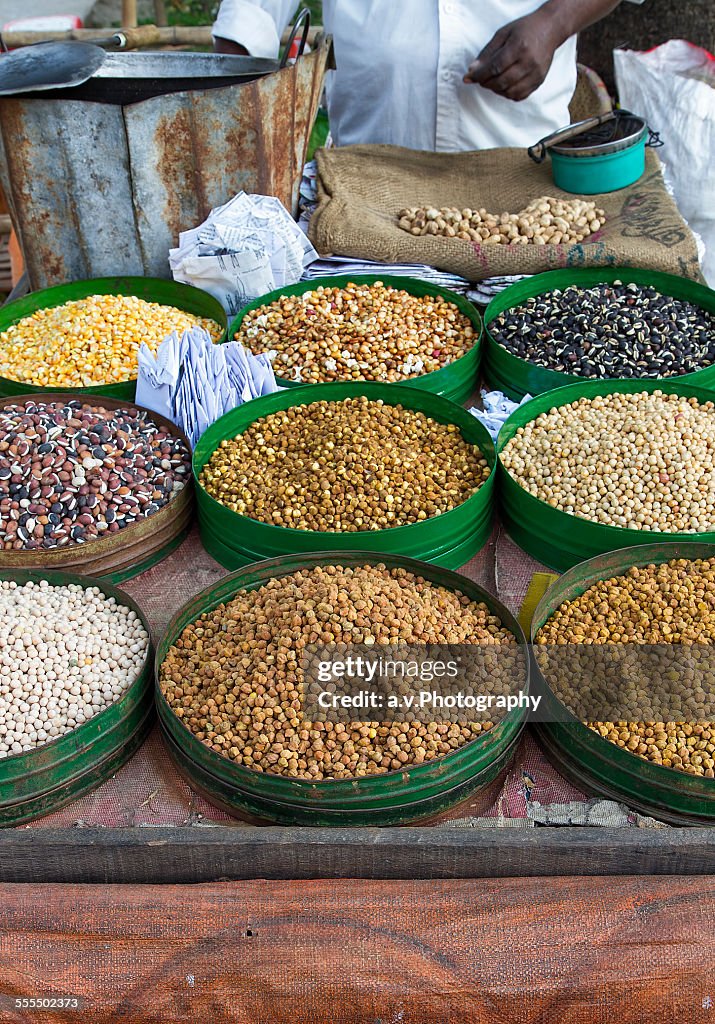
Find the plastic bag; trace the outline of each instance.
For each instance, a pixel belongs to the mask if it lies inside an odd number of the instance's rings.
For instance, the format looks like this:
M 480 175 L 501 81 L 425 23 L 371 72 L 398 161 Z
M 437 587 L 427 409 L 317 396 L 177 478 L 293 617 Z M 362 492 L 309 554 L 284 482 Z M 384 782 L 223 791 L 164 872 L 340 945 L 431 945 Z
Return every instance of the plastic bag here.
M 615 49 L 614 53 L 615 76 L 621 106 L 644 117 L 651 128 L 660 134 L 664 144 L 659 154 L 665 167 L 666 180 L 671 184 L 679 210 L 691 228 L 703 241 L 706 249 L 702 262 L 704 276 L 711 287 L 715 286 L 715 176 L 712 172 L 712 163 L 715 152 L 715 56 L 683 40 L 672 40 L 648 52 Z

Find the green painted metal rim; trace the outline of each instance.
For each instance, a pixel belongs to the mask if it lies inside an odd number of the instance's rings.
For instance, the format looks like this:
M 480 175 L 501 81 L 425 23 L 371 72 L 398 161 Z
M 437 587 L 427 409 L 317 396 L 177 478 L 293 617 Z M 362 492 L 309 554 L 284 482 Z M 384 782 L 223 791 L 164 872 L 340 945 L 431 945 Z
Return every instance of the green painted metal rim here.
M 216 753 L 193 735 L 168 706 L 159 686 L 160 669 L 169 649 L 187 625 L 233 597 L 238 590 L 257 588 L 269 580 L 306 568 L 329 564 L 358 565 L 383 563 L 389 567 L 404 568 L 433 582 L 485 602 L 522 645 L 526 641 L 517 621 L 501 603 L 470 580 L 448 570 L 412 559 L 366 551 L 325 551 L 314 555 L 291 555 L 258 562 L 225 577 L 195 597 L 174 617 L 158 646 L 155 661 L 155 696 L 160 723 L 185 756 L 185 772 L 195 764 L 225 787 L 224 796 L 231 806 L 248 806 L 238 801 L 249 798 L 263 809 L 263 816 L 271 817 L 286 807 L 299 807 L 331 816 L 334 811 L 370 811 L 372 823 L 381 824 L 381 812 L 399 806 L 408 809 L 412 803 L 441 795 L 455 786 L 476 779 L 519 736 L 526 720 L 526 712 L 522 709 L 511 712 L 493 729 L 448 755 L 403 771 L 394 771 L 359 779 L 309 781 L 264 773 L 239 765 Z
M 154 707 L 149 705 L 136 729 L 121 747 L 111 753 L 101 764 L 94 766 L 69 782 L 63 784 L 49 793 L 41 793 L 19 802 L 6 805 L 0 809 L 0 828 L 17 826 L 55 812 L 84 796 L 98 787 L 114 775 L 122 766 L 128 762 L 142 745 L 149 734 L 154 721 Z
M 223 331 L 220 341 L 226 340 L 227 316 L 221 304 L 212 296 L 198 288 L 161 278 L 126 276 L 97 278 L 58 285 L 31 293 L 0 308 L 0 333 L 32 313 L 96 294 L 136 296 L 144 300 L 177 307 L 189 313 L 211 318 L 220 324 Z M 135 402 L 136 378 L 125 381 L 82 388 L 72 386 L 71 390 L 87 396 L 106 396 Z M 0 376 L 0 397 L 22 394 L 48 394 L 68 391 L 66 384 L 46 388 Z
M 272 291 L 247 305 L 229 325 L 227 337 L 233 339 L 247 313 L 278 300 L 283 296 L 300 295 L 318 288 L 343 288 L 349 283 L 372 284 L 379 281 L 390 287 L 398 288 L 416 296 L 432 295 L 441 297 L 454 304 L 472 323 L 476 330 L 476 341 L 467 353 L 446 366 L 431 373 L 405 379 L 404 385 L 423 389 L 461 404 L 469 398 L 476 387 L 482 351 L 483 321 L 476 307 L 466 298 L 450 290 L 416 278 L 375 274 L 325 276 Z M 317 385 L 303 385 L 291 379 L 276 377 L 278 385 L 285 388 Z
M 0 760 L 0 817 L 4 812 L 4 808 L 17 803 L 19 797 L 40 798 L 90 771 L 98 784 L 107 777 L 101 775 L 100 767 L 103 761 L 123 748 L 137 729 L 137 708 L 143 715 L 150 702 L 153 646 L 150 639 L 145 659 L 139 674 L 122 698 L 70 732 L 31 751 L 6 757 Z M 21 584 L 46 580 L 51 586 L 77 584 L 85 588 L 98 587 L 102 593 L 134 611 L 151 638 L 150 627 L 141 609 L 128 595 L 101 579 L 58 571 L 25 570 L 0 571 L 0 581 L 10 580 Z
M 519 401 L 527 394 L 535 396 L 571 384 L 587 383 L 585 378 L 544 368 L 512 354 L 495 340 L 489 326 L 499 314 L 512 307 L 521 305 L 526 299 L 573 285 L 585 288 L 601 283 L 611 283 L 616 280 L 653 287 L 665 295 L 688 301 L 715 314 L 715 290 L 692 280 L 660 272 L 627 267 L 603 268 L 575 268 L 546 272 L 515 283 L 490 301 L 484 315 L 483 373 L 487 387 L 499 390 L 514 400 Z M 715 364 L 691 373 L 663 379 L 703 387 L 715 387 Z M 657 378 L 639 378 L 644 383 Z
M 302 386 L 261 397 L 227 413 L 212 425 L 199 440 L 192 456 L 199 524 L 207 543 L 216 536 L 242 560 L 247 552 L 264 558 L 299 552 L 317 552 L 327 548 L 350 550 L 357 547 L 393 554 L 402 554 L 428 561 L 438 561 L 440 552 L 450 551 L 472 539 L 469 549 L 473 554 L 486 542 L 491 532 L 496 453 L 490 436 L 481 423 L 464 409 L 444 398 L 422 390 L 399 385 L 374 382 L 337 382 Z M 337 401 L 358 396 L 421 411 L 440 422 L 455 424 L 468 442 L 479 446 L 492 472 L 478 491 L 453 510 L 418 523 L 383 530 L 348 533 L 306 531 L 262 523 L 229 510 L 209 495 L 199 482 L 200 473 L 221 441 L 243 432 L 253 422 L 269 414 L 291 407 L 321 401 Z
M 715 543 L 715 531 L 695 534 L 655 533 L 595 523 L 558 510 L 532 495 L 513 479 L 498 457 L 497 488 L 503 524 L 516 543 L 539 562 L 562 573 L 582 561 L 615 549 L 639 545 L 678 543 Z M 661 392 L 697 398 L 701 401 L 715 401 L 715 393 L 706 388 L 684 383 L 682 378 L 660 380 L 631 380 L 589 381 L 563 387 L 536 397 L 513 412 L 500 431 L 497 442 L 498 455 L 517 431 L 543 413 L 583 398 L 618 393 Z
M 118 721 L 107 722 L 101 735 L 84 747 L 80 754 L 59 758 L 52 764 L 35 765 L 27 775 L 9 782 L 0 782 L 0 818 L 7 808 L 12 808 L 24 800 L 32 800 L 38 796 L 50 798 L 54 791 L 72 788 L 90 774 L 94 777 L 100 775 L 103 763 L 121 751 L 147 718 L 154 718 L 150 686 L 146 682 L 143 688 L 128 705 L 125 712 Z
M 586 782 L 596 792 L 620 799 L 636 809 L 677 824 L 712 823 L 715 818 L 715 780 L 690 775 L 669 767 L 655 764 L 611 743 L 587 727 L 562 705 L 532 656 L 533 678 L 547 708 L 558 712 L 562 722 L 541 722 L 534 730 L 556 767 L 565 769 L 578 783 Z M 653 543 L 615 550 L 580 563 L 561 576 L 547 591 L 535 610 L 530 633 L 532 643 L 539 630 L 563 602 L 573 600 L 598 581 L 621 575 L 632 567 L 667 562 L 675 558 L 715 558 L 715 543 Z
M 245 549 L 235 550 L 224 544 L 222 539 L 214 533 L 208 525 L 204 524 L 200 529 L 201 542 L 206 551 L 218 562 L 230 571 L 234 571 L 261 560 L 263 556 Z M 425 558 L 421 560 L 456 571 L 466 564 L 485 545 L 480 529 L 455 547 L 445 549 L 433 554 L 431 558 Z
M 179 772 L 191 786 L 211 803 L 230 814 L 250 817 L 264 823 L 291 825 L 322 826 L 369 826 L 377 824 L 374 810 L 354 810 L 309 808 L 293 805 L 276 805 L 269 807 L 249 794 L 237 792 L 229 796 L 221 781 L 196 762 L 190 762 L 162 723 L 161 733 L 170 755 Z M 442 794 L 412 803 L 405 807 L 400 805 L 380 811 L 379 825 L 386 826 L 410 824 L 450 809 L 478 790 L 485 788 L 505 770 L 512 758 L 521 736 L 519 731 L 485 770 Z

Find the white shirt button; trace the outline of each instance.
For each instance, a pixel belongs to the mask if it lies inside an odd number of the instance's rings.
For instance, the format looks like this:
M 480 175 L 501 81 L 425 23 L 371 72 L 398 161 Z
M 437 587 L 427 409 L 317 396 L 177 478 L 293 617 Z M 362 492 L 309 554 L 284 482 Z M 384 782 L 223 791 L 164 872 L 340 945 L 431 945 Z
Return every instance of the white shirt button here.
M 447 82 L 451 81 L 453 77 L 453 73 L 449 70 L 443 70 L 441 76 L 443 81 Z

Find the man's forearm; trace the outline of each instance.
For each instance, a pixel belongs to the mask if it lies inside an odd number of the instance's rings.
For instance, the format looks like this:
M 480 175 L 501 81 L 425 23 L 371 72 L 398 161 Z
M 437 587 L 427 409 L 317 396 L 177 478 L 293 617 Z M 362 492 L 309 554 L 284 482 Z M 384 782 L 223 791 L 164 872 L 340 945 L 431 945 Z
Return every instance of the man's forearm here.
M 603 18 L 617 7 L 621 0 L 548 0 L 540 9 L 549 14 L 562 37 L 562 42 Z
M 214 37 L 213 41 L 215 53 L 238 55 L 249 55 L 249 52 L 245 46 L 234 41 L 219 37 Z

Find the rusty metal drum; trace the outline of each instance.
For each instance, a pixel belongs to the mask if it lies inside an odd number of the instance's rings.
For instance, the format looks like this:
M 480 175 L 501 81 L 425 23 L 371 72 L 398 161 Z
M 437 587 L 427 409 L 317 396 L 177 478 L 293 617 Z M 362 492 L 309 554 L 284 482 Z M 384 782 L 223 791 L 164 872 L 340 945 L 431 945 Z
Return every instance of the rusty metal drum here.
M 94 277 L 132 275 L 170 278 L 168 254 L 181 232 L 197 225 L 215 208 L 242 191 L 276 196 L 295 214 L 303 164 L 331 50 L 331 39 L 325 38 L 292 65 L 250 81 L 209 89 L 191 88 L 125 105 L 72 98 L 72 88 L 48 98 L 39 93 L 0 98 L 0 178 L 23 251 L 32 290 Z

